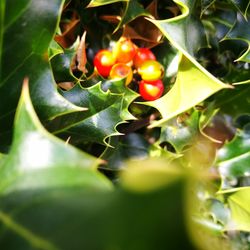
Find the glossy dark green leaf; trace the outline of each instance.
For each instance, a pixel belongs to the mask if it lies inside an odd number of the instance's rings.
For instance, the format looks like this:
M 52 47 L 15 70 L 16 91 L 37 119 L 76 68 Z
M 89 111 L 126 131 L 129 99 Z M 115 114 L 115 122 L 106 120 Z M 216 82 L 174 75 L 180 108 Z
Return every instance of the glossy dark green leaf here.
M 230 2 L 231 2 L 235 5 L 245 18 L 247 18 L 247 12 L 250 5 L 250 2 L 249 1 L 241 0 L 230 0 Z
M 117 30 L 123 26 L 124 25 L 130 22 L 140 16 L 145 16 L 150 17 L 150 16 L 149 12 L 145 10 L 141 4 L 139 4 L 137 0 L 131 0 L 127 2 L 126 7 L 124 10 L 124 12 L 122 15 L 121 20 L 119 23 L 119 24 L 116 29 Z
M 227 143 L 218 151 L 217 160 L 217 164 L 223 181 L 222 185 L 222 189 L 227 188 L 231 186 L 237 185 L 238 178 L 247 178 L 250 173 L 250 164 L 249 166 L 250 158 L 250 136 L 249 131 L 239 130 L 234 139 L 228 143 Z
M 71 102 L 81 107 L 88 107 L 87 111 L 66 116 L 55 119 L 50 126 L 55 133 L 65 138 L 70 137 L 72 142 L 79 143 L 94 142 L 107 145 L 107 138 L 111 136 L 120 135 L 116 128 L 117 125 L 131 119 L 135 119 L 128 110 L 128 107 L 133 100 L 137 97 L 137 94 L 125 87 L 123 81 L 115 81 L 111 82 L 107 81 L 102 83 L 100 82 L 88 88 L 81 87 L 79 83 L 75 87 L 68 91 L 62 91 L 62 95 Z M 102 91 L 101 86 L 102 84 L 104 89 L 109 88 L 107 92 Z
M 73 47 L 69 49 L 64 49 L 63 53 L 58 53 L 58 54 L 53 56 L 53 57 L 50 61 L 54 77 L 55 81 L 58 83 L 62 82 L 66 82 L 75 81 L 76 80 L 73 75 L 72 72 L 71 67 L 73 63 L 73 60 L 76 54 L 76 49 L 77 48 Z
M 95 169 L 100 161 L 94 157 L 78 150 L 54 137 L 45 130 L 41 125 L 34 111 L 29 95 L 27 81 L 24 86 L 21 98 L 17 110 L 15 118 L 14 139 L 10 152 L 1 163 L 0 170 L 0 187 L 1 193 L 11 192 L 9 190 L 37 189 L 42 188 L 83 186 L 93 188 L 98 188 L 105 189 L 111 187 L 110 182 Z
M 235 88 L 234 89 L 226 90 L 223 91 L 216 96 L 215 103 L 216 108 L 219 108 L 222 113 L 229 115 L 234 119 L 235 119 L 242 114 L 247 114 L 250 112 L 249 108 L 250 100 L 250 87 L 247 85 L 238 85 L 240 86 L 235 86 Z
M 182 12 L 182 14 L 176 17 L 164 20 L 151 20 L 162 32 L 172 44 L 175 47 L 187 56 L 189 57 L 192 56 L 192 58 L 199 49 L 207 45 L 206 40 L 204 29 L 200 20 L 191 14 L 195 11 L 195 5 L 197 1 L 187 0 L 181 0 L 179 1 L 175 1 L 179 6 Z
M 231 39 L 243 41 L 246 45 L 247 48 L 237 60 L 239 61 L 250 62 L 250 34 L 250 21 L 245 20 L 242 16 L 238 15 L 237 21 L 233 28 L 230 31 L 225 38 L 226 39 Z
M 205 11 L 213 4 L 214 4 L 216 0 L 201 0 L 201 17 Z
M 120 169 L 124 164 L 124 162 L 129 160 L 130 159 L 144 159 L 149 157 L 149 144 L 145 139 L 144 137 L 136 133 L 130 133 L 129 135 L 123 136 L 119 139 L 118 137 L 111 138 L 112 142 L 108 142 L 115 147 L 114 148 L 108 147 L 101 156 L 101 158 L 107 161 L 107 166 L 104 166 L 104 168 L 113 169 Z
M 198 111 L 194 111 L 191 115 L 190 117 L 184 117 L 184 121 L 181 121 L 175 118 L 169 121 L 165 126 L 161 128 L 161 133 L 160 138 L 158 142 L 160 144 L 167 142 L 171 144 L 173 146 L 177 153 L 181 153 L 184 147 L 192 145 L 196 136 L 198 135 L 199 131 L 199 124 L 200 112 Z M 178 119 L 182 119 L 181 117 Z M 189 115 L 188 113 L 187 116 Z
M 9 0 L 11 1 L 1 1 L 1 11 L 0 25 L 1 29 L 0 46 L 0 97 L 1 101 L 0 112 L 0 130 L 6 132 L 11 129 L 14 114 L 19 98 L 24 77 L 28 77 L 30 80 L 31 97 L 37 112 L 42 119 L 50 119 L 62 114 L 82 109 L 73 105 L 66 100 L 57 92 L 55 83 L 53 78 L 48 60 L 48 53 L 47 51 L 55 31 L 62 6 L 63 1 L 59 0 L 51 1 L 45 0 L 17 1 Z

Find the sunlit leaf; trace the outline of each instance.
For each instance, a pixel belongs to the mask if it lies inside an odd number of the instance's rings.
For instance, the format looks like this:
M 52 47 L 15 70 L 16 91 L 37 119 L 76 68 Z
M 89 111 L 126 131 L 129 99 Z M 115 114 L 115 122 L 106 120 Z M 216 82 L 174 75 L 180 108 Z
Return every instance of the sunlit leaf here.
M 14 140 L 10 152 L 1 165 L 0 170 L 0 187 L 1 193 L 11 192 L 9 190 L 19 190 L 37 188 L 62 187 L 84 186 L 94 188 L 102 188 L 106 189 L 111 187 L 110 183 L 100 174 L 95 169 L 100 161 L 94 157 L 78 150 L 54 137 L 45 130 L 41 125 L 34 111 L 29 95 L 27 82 L 25 82 L 21 98 L 19 102 L 15 119 Z
M 232 222 L 227 224 L 227 230 L 238 230 L 250 232 L 250 188 L 248 187 L 244 187 L 242 188 L 237 188 L 229 190 L 225 192 L 221 192 L 228 196 L 227 200 L 231 213 Z
M 179 114 L 180 114 L 198 104 L 204 100 L 208 97 L 220 90 L 229 87 L 214 77 L 202 68 L 195 64 L 183 55 L 180 63 L 176 81 L 173 86 L 168 93 L 156 101 L 144 103 L 156 108 L 162 114 L 162 119 L 153 123 L 152 126 L 158 126 L 164 124 L 165 122 Z

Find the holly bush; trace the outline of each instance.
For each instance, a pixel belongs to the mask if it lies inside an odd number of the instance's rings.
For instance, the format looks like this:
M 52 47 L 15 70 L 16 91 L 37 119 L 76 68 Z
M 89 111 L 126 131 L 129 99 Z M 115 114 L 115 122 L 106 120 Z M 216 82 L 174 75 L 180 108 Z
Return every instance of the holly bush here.
M 238 0 L 35 0 L 1 0 L 0 5 L 0 194 L 0 248 L 5 250 L 30 249 L 54 250 L 59 249 L 156 250 L 205 249 L 250 249 L 250 115 L 249 111 L 250 47 L 249 1 Z M 126 82 L 128 75 L 115 72 L 113 78 L 99 73 L 95 64 L 95 57 L 100 50 L 119 51 L 116 44 L 125 39 L 132 43 L 136 50 L 145 49 L 151 53 L 152 65 L 156 65 L 151 74 L 148 67 L 144 66 L 143 72 L 133 66 L 138 63 L 124 62 L 132 71 L 131 80 Z M 122 52 L 116 52 L 116 62 L 122 62 L 128 55 L 127 48 Z M 144 82 L 157 74 L 156 82 L 160 82 L 160 95 L 156 94 L 157 84 Z M 146 101 L 140 91 L 147 91 L 152 88 L 149 92 L 154 98 Z

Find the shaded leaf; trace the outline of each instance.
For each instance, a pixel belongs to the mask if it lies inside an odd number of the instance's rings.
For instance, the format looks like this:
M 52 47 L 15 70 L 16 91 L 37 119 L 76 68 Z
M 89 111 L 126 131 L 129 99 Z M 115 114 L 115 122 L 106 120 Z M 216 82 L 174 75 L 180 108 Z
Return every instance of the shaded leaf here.
M 185 147 L 189 145 L 193 144 L 195 137 L 198 135 L 199 131 L 199 124 L 200 112 L 198 111 L 194 111 L 189 118 L 189 114 L 186 114 L 187 117 L 185 119 L 185 114 L 183 115 L 184 119 L 183 121 L 179 121 L 183 118 L 179 117 L 180 118 L 170 120 L 165 126 L 161 128 L 161 134 L 158 143 L 161 144 L 165 142 L 169 143 L 173 146 L 177 153 L 181 153 L 184 148 Z
M 247 46 L 247 48 L 237 60 L 237 61 L 241 61 L 250 62 L 250 21 L 246 21 L 242 16 L 238 15 L 236 24 L 234 26 L 229 32 L 225 38 L 226 39 L 231 39 L 243 41 Z
M 110 183 L 101 175 L 95 169 L 100 161 L 94 157 L 78 150 L 54 137 L 45 130 L 41 125 L 33 109 L 29 95 L 27 82 L 25 82 L 17 110 L 15 121 L 14 140 L 9 154 L 2 163 L 0 170 L 0 187 L 1 193 L 11 192 L 9 190 L 18 190 L 39 188 L 84 186 L 94 188 L 111 188 Z
M 247 12 L 250 5 L 250 2 L 249 1 L 241 0 L 230 0 L 230 2 L 232 2 L 237 8 L 246 19 L 247 19 Z
M 222 179 L 222 189 L 230 187 L 232 183 L 237 184 L 237 178 L 242 177 L 248 177 L 250 173 L 250 136 L 248 131 L 243 130 L 239 130 L 234 139 L 228 143 L 225 144 L 218 152 L 217 159 L 217 163 Z
M 52 130 L 57 134 L 66 138 L 71 137 L 71 141 L 76 143 L 83 142 L 94 142 L 107 145 L 107 137 L 118 135 L 120 134 L 116 129 L 117 125 L 131 119 L 135 119 L 128 110 L 128 107 L 133 100 L 137 97 L 137 94 L 125 87 L 123 81 L 107 81 L 102 83 L 101 82 L 89 88 L 82 88 L 79 83 L 73 88 L 68 91 L 62 91 L 62 95 L 71 102 L 79 106 L 88 108 L 88 111 L 82 113 L 78 113 L 59 118 L 52 122 Z M 101 84 L 105 89 L 108 85 L 109 90 L 105 93 L 101 88 Z
M 247 85 L 243 85 L 241 86 L 237 86 L 236 85 L 234 89 L 225 90 L 220 93 L 216 96 L 215 103 L 215 107 L 220 109 L 220 112 L 231 116 L 233 118 L 231 119 L 236 119 L 239 115 L 244 114 L 248 114 L 250 111 L 249 112 L 250 96 L 250 87 Z
M 78 28 L 80 21 L 79 17 L 75 14 L 71 19 L 70 22 L 66 22 L 64 25 L 60 24 L 63 26 L 63 30 L 62 34 L 56 34 L 54 38 L 56 42 L 60 44 L 63 48 L 67 48 L 71 46 L 74 42 L 76 37 L 75 32 L 76 34 L 76 29 Z
M 0 77 L 0 97 L 1 101 L 0 112 L 0 130 L 5 132 L 5 136 L 2 135 L 4 142 L 8 144 L 7 139 L 10 140 L 10 134 L 12 127 L 14 114 L 19 98 L 24 77 L 29 77 L 30 81 L 30 87 L 32 94 L 32 100 L 36 110 L 42 119 L 51 119 L 62 114 L 81 110 L 81 108 L 77 107 L 70 103 L 58 94 L 52 75 L 48 60 L 48 56 L 47 51 L 55 31 L 62 6 L 63 1 L 59 0 L 54 1 L 42 0 L 20 1 L 17 5 L 15 0 L 1 2 L 1 13 L 5 12 L 4 16 L 1 14 L 0 25 L 2 33 L 1 39 Z
M 104 166 L 104 168 L 113 169 L 115 170 L 120 169 L 124 166 L 125 162 L 131 159 L 144 159 L 149 157 L 149 144 L 144 137 L 136 133 L 132 133 L 120 138 L 116 137 L 112 138 L 110 144 L 115 146 L 113 147 L 115 148 L 107 147 L 106 149 L 101 156 L 101 158 L 107 161 L 107 166 Z
M 136 1 L 138 0 L 131 0 L 127 2 L 126 7 L 122 15 L 121 20 L 116 28 L 117 31 L 120 28 L 124 25 L 130 22 L 140 16 L 146 16 L 150 17 L 151 16 L 149 12 L 146 10 L 145 10 L 143 6 Z
M 214 4 L 216 0 L 201 0 L 201 17 L 207 9 L 213 4 Z

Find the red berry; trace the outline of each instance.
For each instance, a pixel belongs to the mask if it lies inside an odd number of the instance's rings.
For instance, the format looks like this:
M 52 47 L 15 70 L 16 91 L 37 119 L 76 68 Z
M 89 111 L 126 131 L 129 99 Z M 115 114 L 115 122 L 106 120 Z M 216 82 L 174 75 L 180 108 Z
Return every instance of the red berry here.
M 130 39 L 122 37 L 115 45 L 113 49 L 113 53 L 115 58 L 116 58 L 116 62 L 125 63 L 127 63 L 133 60 L 134 55 L 135 57 L 136 51 L 136 47 L 135 45 Z
M 121 79 L 126 77 L 126 81 L 125 84 L 127 85 L 132 81 L 133 77 L 133 73 L 131 67 L 123 63 L 118 63 L 114 65 L 113 66 L 110 72 L 110 78 L 113 79 Z
M 135 68 L 139 68 L 145 61 L 152 60 L 156 60 L 156 58 L 152 51 L 150 49 L 146 48 L 139 48 L 136 53 L 133 60 L 134 66 Z
M 139 84 L 139 92 L 142 98 L 147 101 L 153 101 L 161 97 L 163 93 L 164 89 L 164 85 L 162 81 L 162 80 L 149 81 L 142 80 Z
M 94 65 L 96 68 L 99 74 L 105 78 L 109 76 L 110 71 L 112 67 L 115 63 L 115 59 L 111 51 L 107 50 L 103 49 L 105 50 L 101 50 L 95 55 L 94 60 Z

